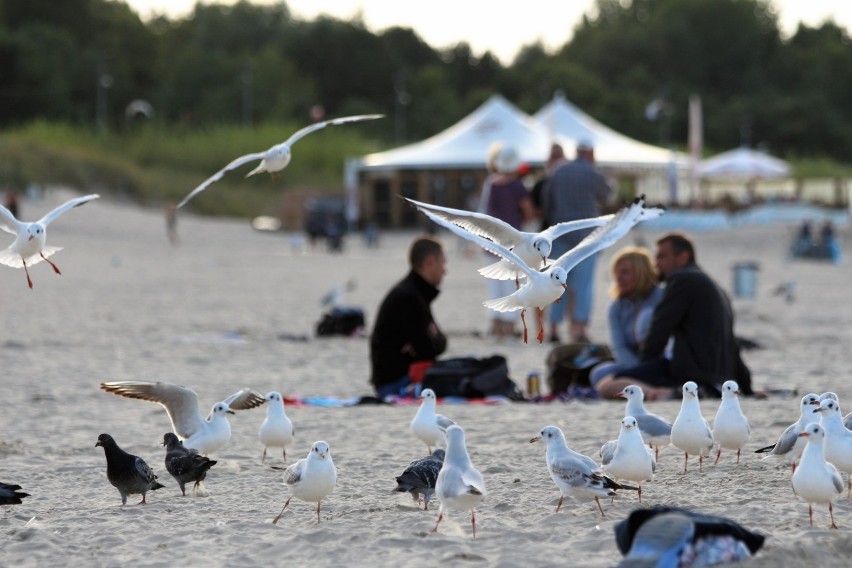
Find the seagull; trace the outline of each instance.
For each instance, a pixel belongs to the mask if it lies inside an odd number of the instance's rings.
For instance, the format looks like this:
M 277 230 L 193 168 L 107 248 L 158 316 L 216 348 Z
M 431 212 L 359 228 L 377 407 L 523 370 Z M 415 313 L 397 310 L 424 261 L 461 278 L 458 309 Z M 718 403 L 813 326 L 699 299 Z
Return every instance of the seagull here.
M 441 504 L 437 521 L 431 532 L 436 532 L 447 508 L 464 511 L 470 510 L 473 538 L 475 538 L 476 531 L 475 508 L 486 494 L 483 478 L 480 472 L 472 466 L 465 444 L 464 430 L 460 426 L 452 425 L 447 430 L 447 448 L 444 462 L 437 477 L 435 490 Z
M 265 400 L 261 394 L 249 388 L 244 388 L 226 399 L 213 405 L 210 415 L 206 419 L 200 414 L 197 394 L 192 389 L 171 383 L 161 382 L 123 381 L 101 383 L 100 388 L 115 395 L 158 403 L 164 407 L 171 421 L 174 433 L 181 439 L 187 448 L 193 448 L 206 455 L 220 449 L 230 440 L 231 430 L 226 414 L 234 414 L 233 410 L 241 410 L 253 408 L 262 404 Z
M 822 427 L 816 423 L 809 423 L 798 436 L 806 438 L 807 442 L 798 467 L 792 477 L 792 484 L 795 494 L 808 503 L 810 524 L 813 527 L 813 515 L 812 504 L 828 503 L 831 520 L 831 528 L 837 529 L 833 516 L 832 500 L 842 493 L 843 485 L 841 475 L 833 464 L 827 463 L 823 454 L 824 450 L 825 433 Z
M 0 482 L 0 505 L 22 504 L 22 499 L 29 496 L 29 494 L 20 491 L 22 486 L 12 484 L 8 484 Z
M 283 456 L 286 460 L 286 447 L 294 440 L 295 430 L 291 421 L 286 415 L 283 398 L 280 393 L 271 390 L 264 398 L 267 403 L 267 414 L 259 432 L 259 440 L 264 446 L 262 461 L 264 462 L 268 447 L 281 447 L 283 452 Z
M 501 219 L 481 213 L 450 208 L 425 203 L 408 198 L 404 199 L 432 219 L 439 218 L 469 232 L 485 238 L 513 251 L 522 261 L 530 267 L 537 270 L 545 266 L 552 248 L 552 241 L 565 234 L 577 230 L 605 225 L 613 219 L 613 214 L 591 218 L 559 223 L 539 233 L 520 231 Z M 504 259 L 478 270 L 486 278 L 505 280 L 524 278 L 525 274 L 510 261 Z
M 422 402 L 410 424 L 411 430 L 417 438 L 421 439 L 426 445 L 430 454 L 433 446 L 446 446 L 446 432 L 448 427 L 456 424 L 451 419 L 436 413 L 436 395 L 432 389 L 424 389 L 421 393 L 420 397 Z
M 820 414 L 820 423 L 823 428 L 825 435 L 824 455 L 826 460 L 847 475 L 847 482 L 848 496 L 852 498 L 852 432 L 845 427 L 841 417 L 839 403 L 834 400 L 823 400 L 818 408 L 813 411 Z
M 653 450 L 645 445 L 636 418 L 631 416 L 627 416 L 621 420 L 621 427 L 618 439 L 614 442 L 609 442 L 601 448 L 602 466 L 603 471 L 618 479 L 623 479 L 638 483 L 638 497 L 641 504 L 641 482 L 652 479 L 656 468 L 656 461 Z
M 56 274 L 62 275 L 56 264 L 46 258 L 63 249 L 46 245 L 46 230 L 48 225 L 58 217 L 71 209 L 98 198 L 98 194 L 91 194 L 70 200 L 51 211 L 36 222 L 21 222 L 4 206 L 0 204 L 0 229 L 16 236 L 15 241 L 7 248 L 0 252 L 0 263 L 15 268 L 24 268 L 29 288 L 33 289 L 33 284 L 28 271 L 28 265 L 32 266 L 43 260 L 50 264 Z
M 815 406 L 819 406 L 819 395 L 811 392 L 802 397 L 800 404 L 800 417 L 798 421 L 790 425 L 780 436 L 775 444 L 756 450 L 755 453 L 769 453 L 763 459 L 771 457 L 781 457 L 791 464 L 793 473 L 795 472 L 797 463 L 803 452 L 806 442 L 798 436 L 807 425 L 818 420 L 819 416 L 813 412 Z
M 345 296 L 346 293 L 352 291 L 356 288 L 357 284 L 353 278 L 345 282 L 338 284 L 321 298 L 321 305 L 332 309 L 343 305 Z
M 532 268 L 510 249 L 477 234 L 465 230 L 425 209 L 420 210 L 434 221 L 460 236 L 509 261 L 527 276 L 526 283 L 511 295 L 486 301 L 482 305 L 499 312 L 508 312 L 520 310 L 524 331 L 524 343 L 528 338 L 528 331 L 524 317 L 525 309 L 534 307 L 538 309 L 539 332 L 536 339 L 541 343 L 544 337 L 544 329 L 542 320 L 543 308 L 560 299 L 567 286 L 566 281 L 567 273 L 582 260 L 603 249 L 609 247 L 625 235 L 633 226 L 639 222 L 662 214 L 662 209 L 645 209 L 644 195 L 635 199 L 630 206 L 621 209 L 611 220 L 588 235 L 578 245 L 561 256 L 543 270 Z
M 283 170 L 289 163 L 291 159 L 291 146 L 306 135 L 331 125 L 338 125 L 346 123 L 383 118 L 384 114 L 368 114 L 343 117 L 316 123 L 303 128 L 292 135 L 285 141 L 273 146 L 266 151 L 248 154 L 237 158 L 207 179 L 194 189 L 178 204 L 176 208 L 181 208 L 196 195 L 206 189 L 215 182 L 221 179 L 226 172 L 233 170 L 247 163 L 257 160 L 261 160 L 260 164 L 244 177 L 248 177 L 259 173 L 268 172 L 276 178 L 276 172 Z
M 606 517 L 598 497 L 615 497 L 618 489 L 638 490 L 639 488 L 620 484 L 604 474 L 592 458 L 575 452 L 568 447 L 562 430 L 555 426 L 547 426 L 541 430 L 540 435 L 532 438 L 530 444 L 543 440 L 547 443 L 546 459 L 548 470 L 552 479 L 561 492 L 560 497 L 556 510 L 558 514 L 565 496 L 573 495 L 579 497 L 593 497 L 597 504 L 602 516 Z
M 751 437 L 749 422 L 741 410 L 739 400 L 740 393 L 738 385 L 735 381 L 729 380 L 722 385 L 722 399 L 715 417 L 712 435 L 714 440 L 719 446 L 716 459 L 714 465 L 718 463 L 723 448 L 737 451 L 737 465 L 739 462 L 741 449 L 747 444 Z
M 284 473 L 284 482 L 288 487 L 291 493 L 278 516 L 272 522 L 276 524 L 294 496 L 299 499 L 308 502 L 316 502 L 317 523 L 320 523 L 320 510 L 321 500 L 332 493 L 336 484 L 337 475 L 328 444 L 324 441 L 317 441 L 313 445 L 306 458 L 301 459 L 287 468 Z
M 147 491 L 165 487 L 157 481 L 157 477 L 142 458 L 128 453 L 121 449 L 109 434 L 101 433 L 95 446 L 103 447 L 107 464 L 107 477 L 111 484 L 119 490 L 122 500 L 122 506 L 126 505 L 128 494 L 142 494 L 142 499 L 139 504 L 146 504 L 146 495 Z
M 193 490 L 198 490 L 205 479 L 208 470 L 218 462 L 200 455 L 197 450 L 185 447 L 175 434 L 169 432 L 164 435 L 163 444 L 166 448 L 165 467 L 178 483 L 184 497 L 185 495 L 185 483 L 194 482 Z
M 424 502 L 424 510 L 428 510 L 428 503 L 434 493 L 438 474 L 443 464 L 445 456 L 445 449 L 436 449 L 428 456 L 412 461 L 400 476 L 396 477 L 397 485 L 394 491 L 399 492 L 409 492 L 417 503 L 421 495 Z
M 636 385 L 628 385 L 617 396 L 626 399 L 625 416 L 635 417 L 644 442 L 655 448 L 655 460 L 659 460 L 659 448 L 671 444 L 671 432 L 672 424 L 663 418 L 646 410 L 643 403 L 644 399 L 644 391 Z
M 685 453 L 684 473 L 687 473 L 688 454 L 698 454 L 700 471 L 703 471 L 703 457 L 708 456 L 714 442 L 713 435 L 708 423 L 701 414 L 697 383 L 688 380 L 682 387 L 683 398 L 680 411 L 673 424 L 671 439 L 673 445 Z

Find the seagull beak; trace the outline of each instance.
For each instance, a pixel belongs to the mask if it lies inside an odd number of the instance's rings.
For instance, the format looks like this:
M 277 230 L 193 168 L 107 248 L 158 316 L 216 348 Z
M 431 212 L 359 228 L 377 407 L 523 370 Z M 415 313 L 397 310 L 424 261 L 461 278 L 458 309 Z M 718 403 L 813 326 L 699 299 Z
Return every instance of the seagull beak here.
M 616 397 L 621 398 L 626 398 L 626 395 L 622 392 L 620 392 L 616 394 Z
M 32 235 L 30 235 L 28 239 L 29 242 L 31 240 L 35 237 Z
M 799 437 L 809 437 L 809 434 L 806 432 L 801 432 L 799 435 Z
M 816 400 L 817 401 L 812 401 L 808 404 L 819 406 L 820 405 L 820 401 Z
M 233 414 L 231 415 L 235 414 L 235 412 L 229 409 L 230 410 L 225 411 L 229 414 Z
M 541 440 L 541 436 L 536 436 L 532 438 L 531 438 L 529 442 L 529 443 L 533 443 L 538 442 Z
M 565 283 L 561 285 L 567 293 L 569 291 L 569 287 L 568 287 L 567 283 Z
M 813 413 L 820 413 L 823 409 L 821 408 L 817 408 L 813 410 Z

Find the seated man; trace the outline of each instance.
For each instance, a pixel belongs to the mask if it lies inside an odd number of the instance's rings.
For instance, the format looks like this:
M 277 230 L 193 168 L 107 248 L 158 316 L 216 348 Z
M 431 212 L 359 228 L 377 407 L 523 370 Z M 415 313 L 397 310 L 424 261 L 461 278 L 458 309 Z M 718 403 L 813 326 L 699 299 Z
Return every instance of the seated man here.
M 411 380 L 408 374 L 410 364 L 421 361 L 431 361 L 446 350 L 447 341 L 435 322 L 429 305 L 439 293 L 438 287 L 444 277 L 446 260 L 440 241 L 430 236 L 416 238 L 409 250 L 410 273 L 390 290 L 380 305 L 370 344 L 372 371 L 371 381 L 379 398 L 404 393 Z
M 733 311 L 727 295 L 696 263 L 694 247 L 690 239 L 682 233 L 668 233 L 657 239 L 655 261 L 659 276 L 666 284 L 662 299 L 655 309 L 648 335 L 640 355 L 640 363 L 625 369 L 620 369 L 617 375 L 603 378 L 596 386 L 603 398 L 614 398 L 624 387 L 634 384 L 642 387 L 648 400 L 669 396 L 687 381 L 695 381 L 709 394 L 717 397 L 724 380 L 736 380 L 744 394 L 753 394 L 749 370 L 741 360 L 733 329 Z M 665 350 L 670 337 L 674 340 L 671 359 L 665 357 Z

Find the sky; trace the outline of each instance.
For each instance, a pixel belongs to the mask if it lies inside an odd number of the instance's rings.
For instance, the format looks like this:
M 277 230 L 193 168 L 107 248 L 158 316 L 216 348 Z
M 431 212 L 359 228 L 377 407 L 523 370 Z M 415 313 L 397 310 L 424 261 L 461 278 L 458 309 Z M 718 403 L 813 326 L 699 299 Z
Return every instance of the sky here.
M 489 49 L 505 65 L 510 64 L 521 47 L 539 41 L 548 49 L 555 49 L 568 41 L 576 24 L 593 9 L 596 0 L 524 0 L 520 5 L 513 2 L 477 2 L 461 0 L 431 0 L 423 3 L 400 0 L 287 0 L 291 13 L 300 19 L 311 20 L 321 14 L 348 20 L 360 13 L 367 28 L 377 32 L 394 25 L 413 28 L 431 47 L 438 49 L 466 41 L 478 56 Z M 848 0 L 771 0 L 779 15 L 782 32 L 788 35 L 794 33 L 799 22 L 816 27 L 829 18 L 848 30 L 852 30 L 852 3 Z M 180 18 L 191 12 L 197 0 L 124 0 L 145 19 L 157 14 Z M 250 0 L 254 3 L 276 3 L 276 0 Z M 217 3 L 235 3 L 237 0 L 213 0 Z

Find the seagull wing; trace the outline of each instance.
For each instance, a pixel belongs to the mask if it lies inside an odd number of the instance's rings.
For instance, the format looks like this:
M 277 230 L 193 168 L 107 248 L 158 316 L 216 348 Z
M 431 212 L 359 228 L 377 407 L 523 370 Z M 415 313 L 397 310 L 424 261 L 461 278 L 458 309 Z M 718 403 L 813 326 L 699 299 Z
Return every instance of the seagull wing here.
M 265 403 L 265 397 L 260 393 L 250 388 L 244 388 L 233 394 L 224 400 L 231 410 L 244 410 L 254 408 Z
M 36 222 L 45 226 L 46 226 L 62 214 L 75 207 L 77 207 L 100 197 L 97 193 L 88 195 L 70 200 L 54 209 L 45 215 Z
M 407 198 L 403 198 L 421 211 L 427 210 L 438 217 L 472 233 L 488 239 L 508 248 L 515 246 L 522 242 L 525 235 L 503 220 L 481 213 L 449 208 L 420 202 Z
M 306 458 L 302 458 L 294 464 L 286 468 L 284 475 L 284 480 L 285 484 L 290 485 L 300 482 L 302 476 L 307 462 Z
M 189 438 L 204 427 L 205 421 L 199 410 L 199 405 L 197 395 L 192 389 L 178 385 L 165 382 L 143 382 L 126 381 L 101 383 L 100 388 L 105 391 L 119 396 L 157 403 L 164 407 L 172 423 L 174 432 L 183 439 Z
M 617 446 L 617 440 L 610 440 L 602 445 L 600 451 L 600 455 L 602 460 L 601 464 L 605 466 L 609 464 L 612 460 L 614 456 Z
M 497 255 L 507 260 L 513 264 L 522 272 L 531 278 L 533 273 L 538 272 L 531 268 L 519 257 L 511 250 L 497 243 L 463 229 L 450 222 L 445 220 L 426 209 L 420 209 L 425 215 L 438 224 L 453 232 L 463 238 L 477 244 L 484 249 Z
M 775 446 L 770 453 L 770 455 L 785 455 L 791 451 L 796 443 L 799 434 L 798 421 L 788 427 L 781 435 L 776 442 Z
M 614 216 L 613 214 L 591 218 L 564 222 L 553 225 L 541 232 L 540 235 L 550 239 L 551 241 L 568 233 L 582 229 L 602 226 L 611 221 Z
M 289 147 L 290 146 L 305 136 L 313 132 L 331 125 L 338 125 L 346 123 L 359 121 L 372 120 L 385 117 L 385 114 L 370 114 L 366 115 L 356 115 L 338 118 L 312 124 L 299 130 L 288 138 L 283 144 Z
M 223 168 L 211 176 L 190 192 L 176 207 L 181 208 L 196 195 L 206 189 L 211 185 L 222 178 L 226 172 L 233 170 L 251 161 L 263 159 L 267 153 L 265 151 L 244 155 L 235 159 Z
M 440 429 L 445 432 L 448 427 L 457 424 L 453 420 L 437 413 L 436 418 L 437 425 Z
M 4 206 L 0 204 L 0 230 L 16 235 L 20 230 L 24 228 L 25 224 L 16 219 L 14 215 Z
M 569 457 L 556 460 L 549 465 L 551 475 L 556 479 L 572 487 L 580 487 L 586 485 L 586 476 L 591 473 L 581 463 L 574 459 Z

